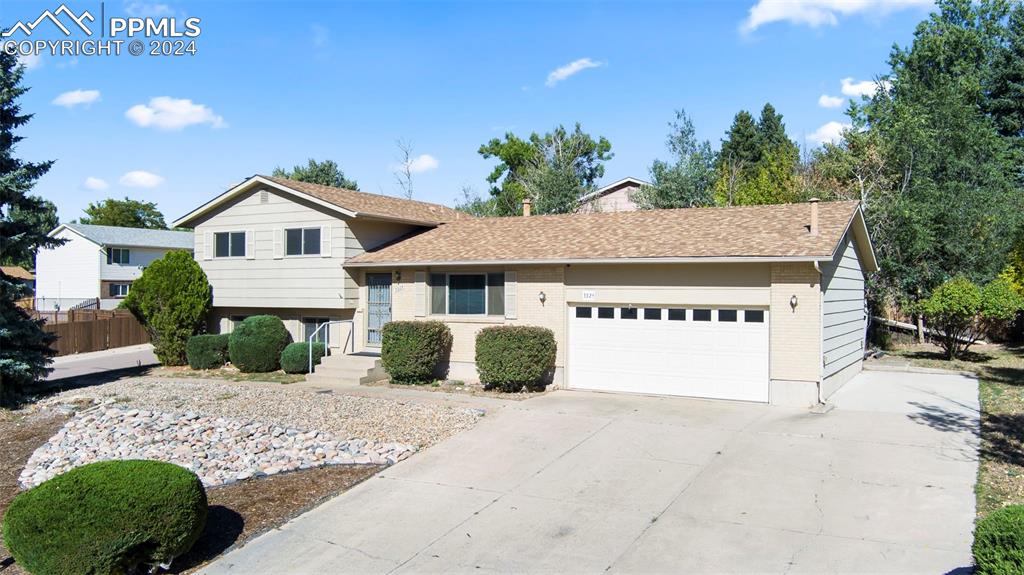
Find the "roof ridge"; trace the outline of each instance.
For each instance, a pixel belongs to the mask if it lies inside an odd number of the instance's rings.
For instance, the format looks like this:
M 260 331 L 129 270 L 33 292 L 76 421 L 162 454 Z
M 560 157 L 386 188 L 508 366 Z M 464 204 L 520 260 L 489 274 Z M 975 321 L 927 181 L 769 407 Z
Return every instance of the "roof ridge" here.
M 392 196 L 384 194 L 378 194 L 345 188 L 309 182 L 276 176 L 269 176 L 258 174 L 256 175 L 279 183 L 286 182 L 293 182 L 334 191 L 341 191 L 376 198 L 387 198 L 393 200 L 423 205 L 443 208 L 449 210 L 458 211 L 454 208 L 442 204 Z

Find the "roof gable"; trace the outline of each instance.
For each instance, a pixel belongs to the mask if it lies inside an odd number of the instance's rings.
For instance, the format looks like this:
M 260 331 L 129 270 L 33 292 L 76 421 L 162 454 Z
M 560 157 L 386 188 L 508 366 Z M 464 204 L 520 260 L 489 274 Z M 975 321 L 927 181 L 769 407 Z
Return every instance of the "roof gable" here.
M 355 266 L 427 264 L 558 263 L 621 261 L 818 261 L 830 259 L 843 235 L 860 212 L 859 201 L 819 203 L 819 235 L 809 235 L 810 205 L 798 204 L 685 209 L 499 218 L 482 218 L 453 222 L 353 258 L 345 264 Z
M 631 177 L 627 177 L 611 183 L 585 195 L 579 199 L 583 203 L 609 194 L 625 187 L 634 187 L 638 188 L 651 185 L 650 183 L 640 179 Z
M 174 222 L 174 226 L 189 226 L 199 217 L 217 209 L 239 195 L 261 186 L 270 187 L 277 191 L 307 200 L 347 217 L 358 217 L 411 223 L 430 226 L 472 217 L 446 206 L 424 202 L 337 188 L 271 176 L 255 175 L 246 180 Z

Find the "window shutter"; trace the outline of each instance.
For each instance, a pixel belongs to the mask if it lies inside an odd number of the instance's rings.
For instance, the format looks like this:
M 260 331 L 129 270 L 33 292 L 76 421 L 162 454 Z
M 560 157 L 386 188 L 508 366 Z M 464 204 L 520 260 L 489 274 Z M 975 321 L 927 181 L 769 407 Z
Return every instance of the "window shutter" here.
M 273 259 L 282 259 L 284 251 L 283 248 L 283 230 L 279 228 L 275 228 L 273 231 Z
M 517 316 L 517 272 L 513 271 L 505 271 L 505 317 L 508 319 L 515 319 Z
M 204 235 L 204 259 L 208 260 L 212 259 L 214 254 L 213 235 L 211 232 L 206 232 Z
M 331 226 L 329 225 L 321 226 L 320 238 L 321 240 L 321 256 L 327 258 L 332 257 L 332 249 Z
M 418 271 L 414 273 L 415 291 L 416 304 L 415 309 L 415 317 L 422 317 L 426 315 L 426 273 L 424 272 Z
M 245 255 L 246 259 L 255 259 L 255 234 L 254 230 L 246 230 L 245 233 L 246 242 Z

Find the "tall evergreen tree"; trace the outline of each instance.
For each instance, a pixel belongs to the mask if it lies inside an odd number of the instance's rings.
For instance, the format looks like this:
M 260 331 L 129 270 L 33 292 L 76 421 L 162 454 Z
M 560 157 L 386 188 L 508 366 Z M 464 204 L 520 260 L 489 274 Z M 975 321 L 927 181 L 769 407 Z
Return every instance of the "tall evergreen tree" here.
M 1015 155 L 1015 162 L 1018 167 L 1017 178 L 1020 183 L 1024 185 L 1024 3 L 1017 3 L 1013 8 L 1008 19 L 1004 42 L 998 49 L 993 66 L 993 72 L 987 102 L 987 108 L 1002 136 L 1009 139 Z
M 28 257 L 41 247 L 54 247 L 62 243 L 47 236 L 47 231 L 33 224 L 32 214 L 43 214 L 47 210 L 45 201 L 29 194 L 36 181 L 50 169 L 52 161 L 35 163 L 23 161 L 15 157 L 16 144 L 23 139 L 14 133 L 31 119 L 31 114 L 23 114 L 17 100 L 29 89 L 21 85 L 24 68 L 18 62 L 16 56 L 0 51 L 0 258 L 16 260 Z M 53 353 L 50 346 L 55 337 L 42 330 L 41 322 L 32 320 L 15 302 L 26 295 L 26 287 L 0 272 L 0 402 L 8 403 L 14 400 L 17 392 L 49 372 L 48 364 Z M 21 214 L 15 219 L 11 214 Z
M 875 131 L 893 186 L 866 210 L 881 262 L 880 287 L 895 299 L 918 299 L 952 276 L 964 275 L 981 284 L 1000 273 L 1024 207 L 1013 177 L 1017 170 L 1008 143 L 986 111 L 985 83 L 992 75 L 1008 5 L 1001 1 L 940 0 L 938 10 L 918 25 L 910 48 L 894 48 L 890 58 L 891 85 L 883 84 L 862 111 L 864 125 Z
M 745 173 L 752 173 L 761 156 L 758 127 L 753 117 L 749 112 L 742 110 L 734 118 L 733 122 L 722 143 L 719 155 L 719 164 L 728 163 L 739 166 Z

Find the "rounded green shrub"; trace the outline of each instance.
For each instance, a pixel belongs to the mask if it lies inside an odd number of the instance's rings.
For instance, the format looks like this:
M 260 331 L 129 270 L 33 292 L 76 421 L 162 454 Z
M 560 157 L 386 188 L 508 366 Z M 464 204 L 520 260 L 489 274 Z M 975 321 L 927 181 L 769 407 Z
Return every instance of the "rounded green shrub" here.
M 310 344 L 306 342 L 297 342 L 287 345 L 281 354 L 280 361 L 281 369 L 287 373 L 294 374 L 304 374 L 309 372 L 309 364 Z M 318 365 L 326 354 L 326 349 L 324 344 L 320 342 L 312 342 L 312 352 L 313 366 Z
M 382 329 L 381 361 L 384 368 L 393 383 L 406 384 L 426 383 L 432 381 L 440 364 L 449 354 L 452 343 L 452 335 L 447 325 L 438 321 L 396 321 L 385 324 Z
M 976 567 L 975 573 L 979 575 L 1004 575 L 1024 573 L 1024 505 L 1014 505 L 997 510 L 978 522 L 975 528 L 975 536 L 972 550 Z
M 221 367 L 228 361 L 229 334 L 204 334 L 193 336 L 189 339 L 186 346 L 186 356 L 189 366 L 193 369 L 213 369 Z
M 532 389 L 542 386 L 548 381 L 553 373 L 556 353 L 556 344 L 553 332 L 546 328 L 530 326 L 494 326 L 482 329 L 476 336 L 475 351 L 475 360 L 482 384 L 489 389 L 494 388 L 510 392 L 517 392 L 525 388 Z
M 281 319 L 272 315 L 259 315 L 248 317 L 234 329 L 229 338 L 229 356 L 231 363 L 244 373 L 259 373 L 279 370 L 281 353 L 289 343 L 291 338 Z
M 3 541 L 19 566 L 36 575 L 61 575 L 127 573 L 144 564 L 166 563 L 189 550 L 199 537 L 205 525 L 208 510 L 206 494 L 198 477 L 189 470 L 170 463 L 143 460 L 97 462 L 73 469 L 20 494 L 11 503 L 3 519 Z

